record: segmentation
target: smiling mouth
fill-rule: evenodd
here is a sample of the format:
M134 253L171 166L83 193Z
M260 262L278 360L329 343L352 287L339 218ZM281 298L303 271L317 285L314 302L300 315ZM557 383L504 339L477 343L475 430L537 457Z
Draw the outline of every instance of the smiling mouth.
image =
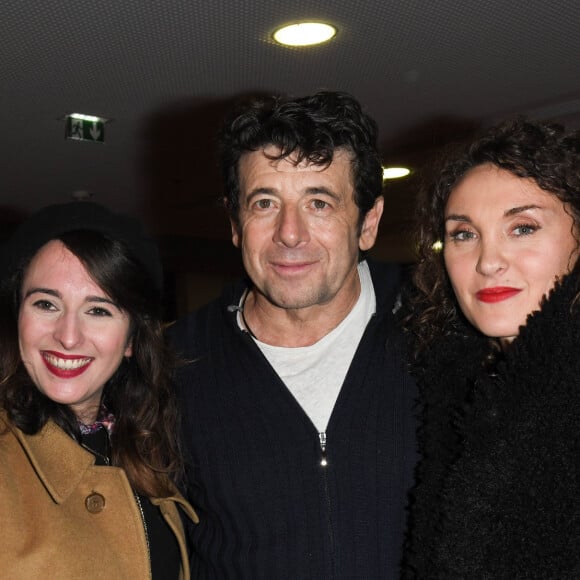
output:
M94 359L90 357L61 357L49 352L42 352L43 361L50 372L60 377L68 377L68 378L80 375L82 373L87 369Z
M43 356L48 363L52 366L61 370L75 370L87 365L91 362L92 358L65 359L60 358L48 353L43 353Z
M280 273L288 273L303 272L309 269L315 262L311 261L287 262L272 262L272 267Z

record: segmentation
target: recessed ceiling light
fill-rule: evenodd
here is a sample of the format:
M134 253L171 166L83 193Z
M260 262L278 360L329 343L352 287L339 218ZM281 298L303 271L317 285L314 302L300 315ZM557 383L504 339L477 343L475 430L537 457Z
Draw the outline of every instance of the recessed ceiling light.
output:
M282 27L273 33L273 37L278 43L289 46L306 46L318 44L328 41L336 35L336 28L328 24L317 22L302 22Z
M408 176L410 174L410 170L405 167L383 167L383 180L400 178Z

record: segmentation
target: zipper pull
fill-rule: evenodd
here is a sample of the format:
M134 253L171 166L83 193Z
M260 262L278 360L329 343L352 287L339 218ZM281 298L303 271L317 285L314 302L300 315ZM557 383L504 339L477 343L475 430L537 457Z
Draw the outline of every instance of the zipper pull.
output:
M327 462L326 450L327 442L326 433L322 431L319 435L320 445L322 454L321 455L321 459L320 464L322 467L326 467L328 463Z

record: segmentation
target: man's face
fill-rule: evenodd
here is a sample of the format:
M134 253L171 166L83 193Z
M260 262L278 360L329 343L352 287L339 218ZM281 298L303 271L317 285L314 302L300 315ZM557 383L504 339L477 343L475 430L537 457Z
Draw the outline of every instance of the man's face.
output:
M240 196L239 224L232 221L232 239L235 246L241 248L244 265L258 292L270 304L282 309L305 309L319 305L340 305L345 301L352 301L358 294L357 266L359 251L370 249L375 241L384 201L380 197L365 218L359 233L358 222L360 209L355 205L350 152L343 150L336 151L332 162L327 168L305 162L295 165L292 158L273 161L264 154L278 154L278 149L271 146L264 149L244 154L239 162Z

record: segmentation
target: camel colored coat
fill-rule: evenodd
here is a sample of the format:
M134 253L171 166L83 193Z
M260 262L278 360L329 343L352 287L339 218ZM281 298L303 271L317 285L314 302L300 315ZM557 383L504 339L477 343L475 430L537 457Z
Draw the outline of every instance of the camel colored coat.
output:
M4 579L103 579L121 578L141 580L151 578L148 548L141 514L131 487L123 470L116 467L94 466L94 456L82 448L51 421L36 436L25 435L9 423L4 414L0 414L0 576ZM185 500L177 494L171 498L151 499L158 506L177 539L182 557L181 578L189 579L189 567L183 528L177 506L194 522L198 521L196 514Z

